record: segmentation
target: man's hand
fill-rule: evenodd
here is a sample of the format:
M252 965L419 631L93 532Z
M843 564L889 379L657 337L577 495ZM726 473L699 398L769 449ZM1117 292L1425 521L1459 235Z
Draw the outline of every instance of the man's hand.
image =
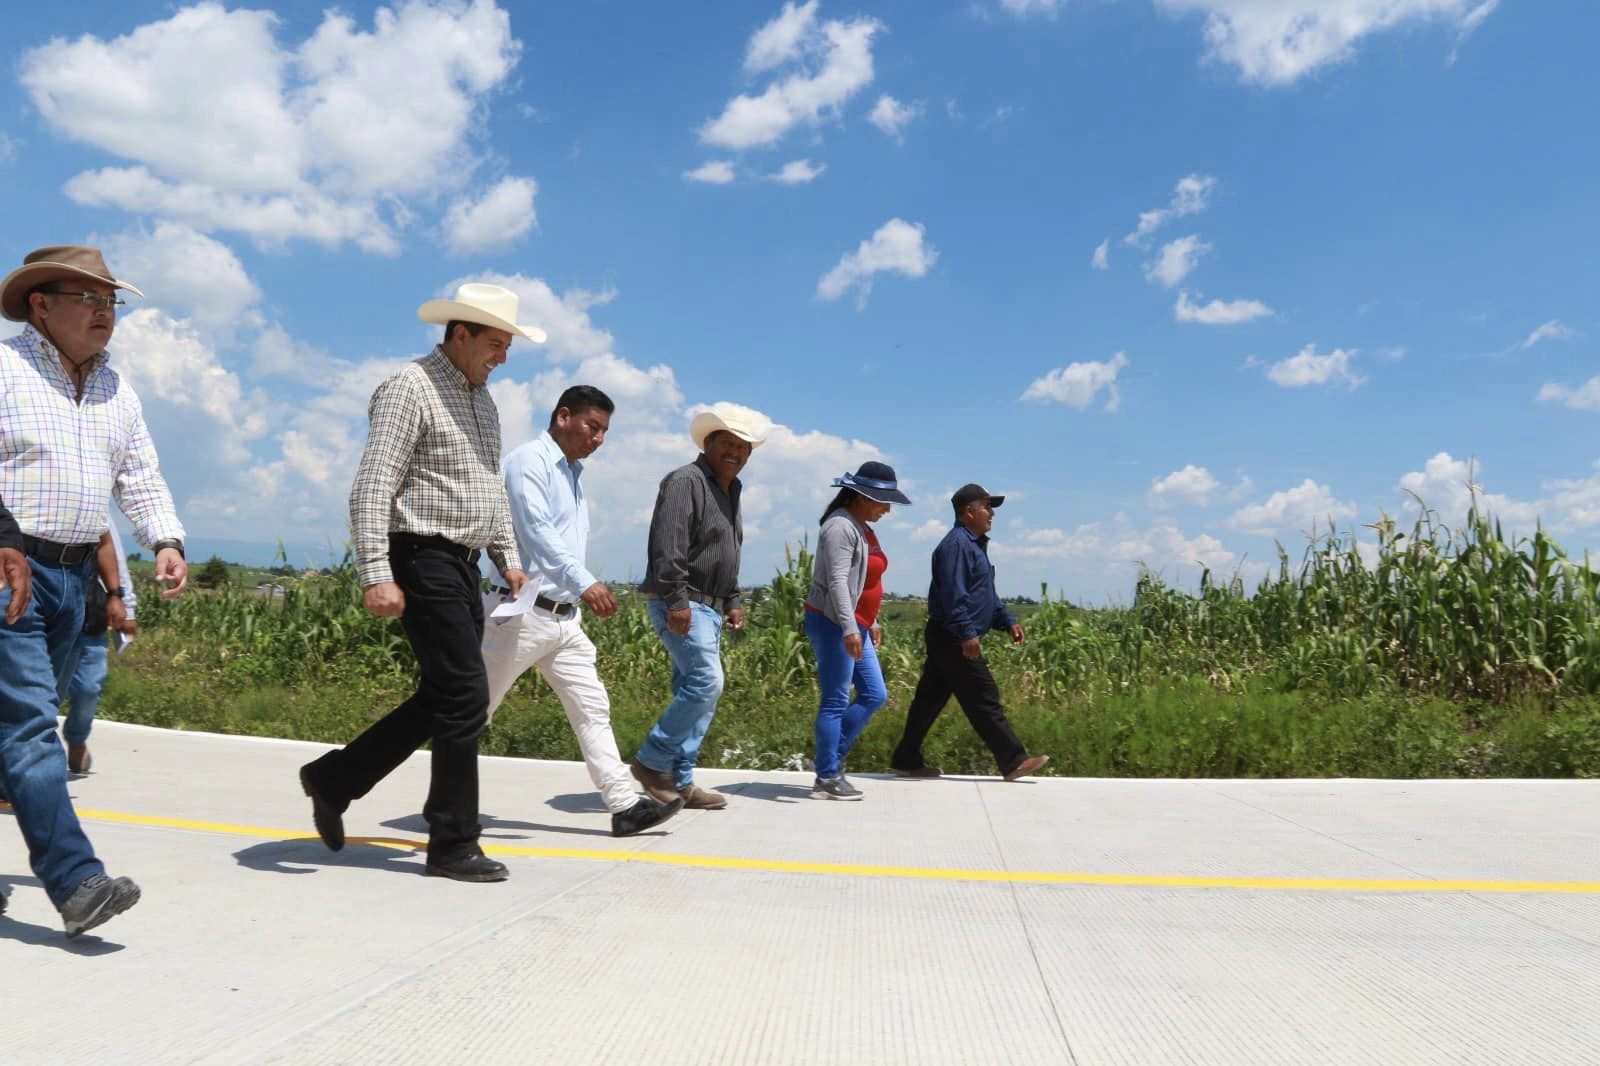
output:
M136 635L138 631L138 625L136 619L132 618L126 618L120 631L130 638Z
M736 607L729 611L726 616L725 627L730 630L739 630L743 628L745 623L745 615L742 607Z
M121 631L127 623L126 607L121 596L108 596L106 603L107 628L114 631Z
M962 654L966 658L970 660L978 659L981 655L981 639L977 636L973 636L963 641L961 645Z
M1019 623L1010 626L1009 631L1013 645L1019 645L1024 643L1026 638L1023 628Z
M405 594L398 584L392 581L386 581L365 587L363 595L365 608L371 613L380 617L398 617L403 614L405 607Z
M187 586L188 569L186 561L180 552L172 548L164 548L156 555L154 576L157 582L171 587L162 590L162 598L169 600L177 598Z
M10 598L5 611L5 623L12 626L20 619L31 598L31 571L25 556L16 548L0 548L0 580L10 589Z
M879 625L874 624L868 630L874 648L880 647L882 639L882 631Z
M514 599L520 592L527 579L526 571L518 569L512 569L504 572L504 577L510 592L510 596Z
M685 637L689 634L692 617L692 610L689 606L679 609L669 610L667 618L667 627L669 631L677 635Z
M603 582L597 581L581 593L581 599L585 606L599 618L604 619L609 618L616 614L619 606L608 588Z
M843 642L844 648L852 660L860 660L862 656L862 637L859 631L843 636Z

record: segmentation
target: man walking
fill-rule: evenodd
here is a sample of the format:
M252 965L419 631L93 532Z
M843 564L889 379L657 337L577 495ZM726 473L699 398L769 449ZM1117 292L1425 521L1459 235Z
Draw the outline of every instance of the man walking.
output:
M127 877L108 878L77 818L66 787L67 763L56 733L57 692L82 633L86 583L96 580L96 551L109 526L108 502L115 498L142 543L155 550L155 575L168 599L182 593L188 577L181 544L184 536L136 395L111 366L106 348L114 332L119 289L141 295L134 286L114 278L98 249L79 246L54 246L35 250L0 285L0 309L8 320L28 323L21 333L0 343L0 494L15 514L30 572L31 597L12 623L0 628L0 778L29 849L31 867L60 913L68 936L75 936L132 907L140 897L139 887Z
M611 618L619 608L610 590L585 567L589 520L587 497L581 479L583 462L603 445L615 404L598 388L578 384L561 393L546 430L505 457L504 481L519 553L527 566L534 599L528 612L508 619L494 619L486 626L482 649L487 671L490 718L518 677L531 666L536 666L564 707L590 776L611 814L612 836L631 836L667 820L684 805L679 796L666 803L635 793L630 773L621 759L610 723L608 694L596 672L596 650L580 625L580 603L601 619Z
M1046 755L1029 756L1005 715L998 687L981 652L981 635L990 630L1008 631L1014 644L1024 643L1025 632L998 597L987 551L994 513L1005 497L991 495L978 484L966 484L951 497L957 522L932 555L932 579L928 596L929 617L925 629L926 659L906 720L903 736L891 757L891 769L902 777L937 778L943 771L924 762L921 744L953 693L974 730L991 750L1006 781L1015 781L1036 772L1049 761Z
M473 882L501 881L509 875L504 865L485 856L479 844L478 740L487 719L488 689L481 647L484 618L477 561L485 546L514 594L525 581L499 472L500 432L497 409L485 386L490 372L504 362L514 335L542 344L544 331L517 323L518 296L500 286L472 283L459 286L454 300L426 301L417 311L421 321L444 325L443 343L379 385L371 400L369 434L350 495L351 526L366 609L381 617L399 617L421 669L414 694L349 744L301 767L301 786L312 801L314 823L324 843L335 852L344 846L342 814L425 742L431 740L431 786L422 811L429 827L426 874Z
M672 698L632 760L632 773L653 797L665 803L679 796L688 809L722 809L727 798L694 785L693 774L699 750L714 715L725 680L719 653L722 627L738 630L745 624L738 583L742 530L739 475L754 450L767 439L768 419L734 403L717 403L691 420L690 436L701 453L695 461L671 472L661 482L649 532L647 574L640 587L652 623L672 661Z

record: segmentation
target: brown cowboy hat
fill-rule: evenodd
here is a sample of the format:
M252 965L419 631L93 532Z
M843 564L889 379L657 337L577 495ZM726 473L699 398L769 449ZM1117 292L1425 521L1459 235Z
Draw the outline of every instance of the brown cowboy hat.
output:
M142 297L143 293L133 285L113 277L100 251L92 247L65 245L39 248L27 254L23 265L10 273L0 284L0 312L11 321L28 321L28 294L39 286L63 279L83 278L108 284Z

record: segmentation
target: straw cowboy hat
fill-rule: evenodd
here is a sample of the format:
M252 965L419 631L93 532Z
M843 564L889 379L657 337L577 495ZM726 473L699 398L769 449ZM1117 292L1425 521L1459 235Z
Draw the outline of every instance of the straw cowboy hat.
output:
M142 297L143 293L131 284L113 277L100 251L92 247L65 245L39 248L27 254L23 265L10 273L0 285L0 312L10 321L27 321L29 316L28 295L34 288L60 280L85 279L108 284Z
M536 343L544 343L547 339L546 331L536 326L517 323L519 297L510 290L496 285L481 283L467 283L458 287L453 300L429 300L418 306L417 317L424 322L438 324L460 321L483 325L520 335Z
M765 415L740 405L727 402L718 402L711 405L709 409L695 415L690 424L690 435L696 447L703 450L705 439L713 432L726 431L747 442L754 448L764 443L771 426L770 421Z

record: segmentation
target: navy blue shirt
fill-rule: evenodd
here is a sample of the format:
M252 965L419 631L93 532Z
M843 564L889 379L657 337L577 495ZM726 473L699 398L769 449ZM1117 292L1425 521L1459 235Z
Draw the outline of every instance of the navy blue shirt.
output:
M1016 620L1000 600L995 588L994 571L987 554L988 537L976 535L958 523L942 540L932 554L932 578L928 596L929 618L942 624L946 631L957 640L964 641L993 629L1009 630Z

